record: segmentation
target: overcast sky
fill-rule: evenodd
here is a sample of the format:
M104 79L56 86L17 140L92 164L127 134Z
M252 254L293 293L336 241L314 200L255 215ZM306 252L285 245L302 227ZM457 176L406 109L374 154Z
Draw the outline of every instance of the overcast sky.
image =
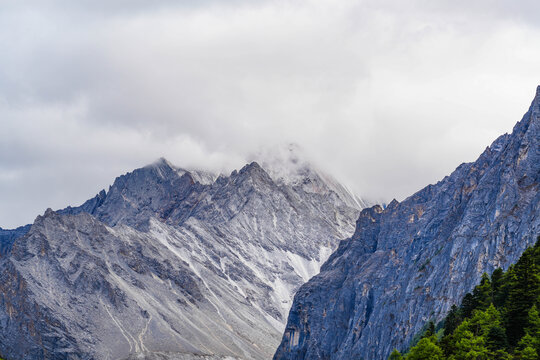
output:
M401 199L448 174L462 162L473 161L498 135L509 132L526 111L540 81L540 5L539 1L400 1L240 1L7 1L0 2L0 226L7 228L29 223L48 207L57 208L79 204L113 182L115 177L163 156L178 166L228 171L242 166L257 149L290 142L298 143L318 166L347 183L361 196L373 199Z

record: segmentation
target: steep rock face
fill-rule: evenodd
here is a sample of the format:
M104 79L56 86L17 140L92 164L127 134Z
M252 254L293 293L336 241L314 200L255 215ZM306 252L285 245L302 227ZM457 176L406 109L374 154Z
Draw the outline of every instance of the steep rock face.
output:
M321 272L300 288L295 297L282 342L275 355L275 359L385 359L393 348L402 349L429 319L440 320L454 303L475 286L483 272L491 272L497 267L506 268L517 260L526 247L533 244L540 231L540 197L539 193L540 167L540 86L534 101L522 120L514 128L512 134L499 137L474 163L463 164L437 184L428 186L400 203L393 201L384 209L378 206L363 210L357 222L355 235L341 243L338 249L321 268Z
M335 183L329 184L314 170L304 169L312 177L292 176L293 180L285 182L272 177L255 162L228 176L182 170L161 159L155 163L117 178L107 192L103 191L79 207L71 207L55 212L50 210L38 217L27 234L16 239L9 256L0 261L2 292L0 300L0 354L11 359L116 359L122 358L179 359L232 357L250 359L270 358L279 343L294 291L318 271L320 265L337 246L338 239L351 236L359 210L349 192L334 192Z
M26 224L25 226L21 226L15 229L4 229L0 228L0 257L8 256L11 250L13 244L16 239L26 234L29 230L31 226Z

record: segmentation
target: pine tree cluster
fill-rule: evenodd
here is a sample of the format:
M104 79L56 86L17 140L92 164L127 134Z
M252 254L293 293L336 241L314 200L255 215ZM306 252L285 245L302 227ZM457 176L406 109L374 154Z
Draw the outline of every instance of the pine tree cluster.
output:
M431 322L416 345L403 356L395 349L388 359L395 360L436 360L443 359L456 360L467 359L476 360L493 359L497 360L518 359L523 360L540 359L540 236L537 243L525 251L517 262L505 272L498 268L490 276L483 274L480 284L476 286L472 292L465 295L460 306L453 305L447 316L437 327Z

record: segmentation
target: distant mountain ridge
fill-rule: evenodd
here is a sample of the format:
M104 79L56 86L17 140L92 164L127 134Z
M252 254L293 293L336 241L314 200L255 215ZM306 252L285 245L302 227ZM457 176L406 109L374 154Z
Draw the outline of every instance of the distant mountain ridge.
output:
M512 133L503 135L493 142L475 162L460 165L453 173L434 185L430 185L401 202L393 201L384 209L378 205L361 211L354 236L344 241L321 268L321 272L300 288L296 295L281 344L273 359L385 359L393 348L402 349L429 319L440 321L455 303L478 282L483 272L490 272L497 267L506 268L518 259L522 252L533 243L540 232L540 86L535 97L529 110L515 126Z
M38 217L27 233L14 241L12 248L0 261L0 354L10 359L82 359L155 358L188 359L204 356L262 359L269 358L278 344L293 294L299 286L313 276L341 239L351 235L360 209L351 193L334 191L337 182L327 183L329 177L307 166L305 179L289 184L274 180L258 163L253 162L227 176L178 169L163 158L152 164L118 177L107 191L102 191L82 205L55 211L50 210Z

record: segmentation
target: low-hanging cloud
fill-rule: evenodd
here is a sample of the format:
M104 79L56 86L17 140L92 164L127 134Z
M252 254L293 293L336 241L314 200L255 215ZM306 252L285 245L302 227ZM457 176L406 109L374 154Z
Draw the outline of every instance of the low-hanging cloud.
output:
M379 200L401 199L448 174L461 162L474 160L491 141L511 128L525 111L540 80L540 30L534 17L540 10L536 1L411 1L216 1L161 1L3 2L0 11L0 226L11 227L30 222L47 207L57 208L81 202L112 182L115 176L164 156L179 166L228 171L242 166L257 149L285 142L299 143L318 166L342 179L361 196Z

